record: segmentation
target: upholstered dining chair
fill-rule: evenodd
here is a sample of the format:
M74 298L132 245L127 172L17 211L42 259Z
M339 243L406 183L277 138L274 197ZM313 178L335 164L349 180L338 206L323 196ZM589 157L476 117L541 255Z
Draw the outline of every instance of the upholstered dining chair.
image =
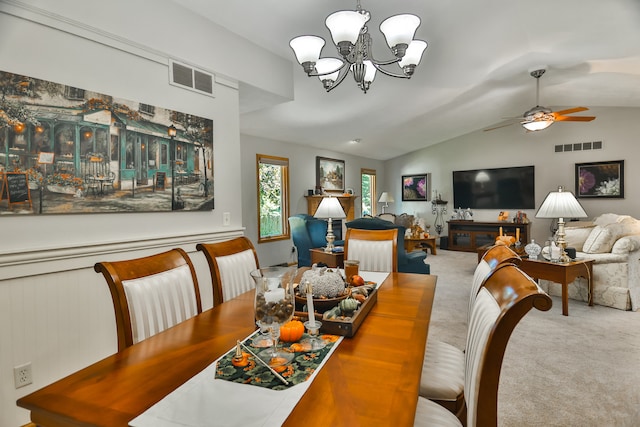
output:
M459 417L463 417L465 408L464 403L464 368L465 362L464 351L452 345L440 340L429 340L425 351L420 388L420 395L438 403ZM494 245L487 250L476 267L471 286L467 316L467 325L470 325L470 318L479 289L485 284L488 277L498 266L506 264L516 265L520 263L521 259L517 253L503 245Z
M114 305L119 351L124 349L202 312L201 299L194 267L186 252L179 248L153 255L129 260L96 263L93 270L102 273L108 284Z
M521 319L533 308L547 312L552 306L551 298L527 275L516 266L511 264L502 264L492 272L478 292L473 308L467 333L464 370L464 378L466 413L462 421L443 406L423 397L419 397L415 417L414 426L440 426L493 427L497 426L498 400L498 389L503 358L511 334Z
M359 269L365 271L394 272L398 272L397 257L397 251L398 229L394 228L385 230L368 230L352 228L348 228L346 235L344 247L345 255L345 259L360 260Z
M254 287L254 282L249 273L259 268L259 263L256 251L251 241L245 236L215 243L200 243L196 245L196 249L203 252L208 262L213 286L213 302L214 306L222 303L226 300L232 299Z

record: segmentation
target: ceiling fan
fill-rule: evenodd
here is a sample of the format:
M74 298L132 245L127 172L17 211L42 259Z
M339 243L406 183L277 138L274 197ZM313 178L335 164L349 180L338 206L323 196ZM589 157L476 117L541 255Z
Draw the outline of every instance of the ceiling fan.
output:
M585 122L594 120L595 116L567 116L570 114L589 110L585 107L576 107L554 112L550 109L539 105L539 79L545 73L546 69L539 69L531 72L530 75L536 79L536 106L525 112L522 117L513 118L510 120L519 120L522 126L528 131L536 131L545 129L557 121L581 121ZM488 131L511 125L513 123L509 123L487 129L484 131Z

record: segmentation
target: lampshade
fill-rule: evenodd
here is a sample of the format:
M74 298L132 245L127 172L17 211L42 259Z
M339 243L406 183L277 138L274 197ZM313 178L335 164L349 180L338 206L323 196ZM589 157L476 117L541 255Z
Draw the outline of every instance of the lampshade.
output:
M424 51L427 47L427 42L420 40L413 40L409 45L404 56L400 62L398 63L400 67L404 67L410 65L418 66L420 62L422 55Z
M393 203L394 201L393 197L387 192L383 192L380 197L378 201L380 203Z
M333 197L324 197L317 209L314 215L317 218L339 219L346 218L346 215L338 199Z
M361 29L369 18L365 15L355 11L338 11L328 16L325 21L325 24L331 33L334 44L338 45L341 42L345 42L346 41L352 44L355 44L358 38Z
M393 48L399 44L403 44L410 45L417 28L420 24L420 18L414 15L408 14L399 14L385 19L380 25L380 30L384 35L389 47Z
M308 62L316 63L320 56L321 51L325 44L325 40L317 36L300 36L290 40L290 46L294 51L297 61L301 64Z
M588 216L583 208L573 194L569 191L564 191L563 187L559 186L558 191L550 192L545 199L535 215L538 218L584 218Z
M322 58L317 61L316 65L316 69L319 75L318 77L320 81L327 80L334 82L338 77L340 67L343 65L343 61L339 59L335 58Z

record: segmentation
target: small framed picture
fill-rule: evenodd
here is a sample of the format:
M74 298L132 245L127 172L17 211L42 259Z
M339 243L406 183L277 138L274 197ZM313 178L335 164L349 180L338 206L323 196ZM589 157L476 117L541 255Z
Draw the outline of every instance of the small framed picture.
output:
M428 201L428 197L430 193L431 181L429 172L424 174L404 175L402 177L402 201Z
M624 160L610 161L575 164L575 189L576 197L581 198L624 198Z

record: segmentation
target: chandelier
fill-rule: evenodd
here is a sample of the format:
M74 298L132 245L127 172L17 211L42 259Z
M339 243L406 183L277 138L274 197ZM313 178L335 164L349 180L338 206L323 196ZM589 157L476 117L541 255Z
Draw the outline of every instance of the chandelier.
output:
M333 13L326 18L325 24L331 33L332 39L342 59L330 57L319 58L326 41L321 37L308 35L296 37L289 42L298 61L308 76L317 76L322 83L327 92L338 86L351 71L359 88L366 94L378 71L388 76L399 78L411 78L427 46L425 41L413 39L416 30L420 23L420 18L410 14L399 14L388 18L380 24L380 28L394 57L388 60L377 60L372 55L372 40L366 24L370 19L370 13L362 8L359 0L355 11L340 11ZM383 67L398 64L401 72L388 70Z

